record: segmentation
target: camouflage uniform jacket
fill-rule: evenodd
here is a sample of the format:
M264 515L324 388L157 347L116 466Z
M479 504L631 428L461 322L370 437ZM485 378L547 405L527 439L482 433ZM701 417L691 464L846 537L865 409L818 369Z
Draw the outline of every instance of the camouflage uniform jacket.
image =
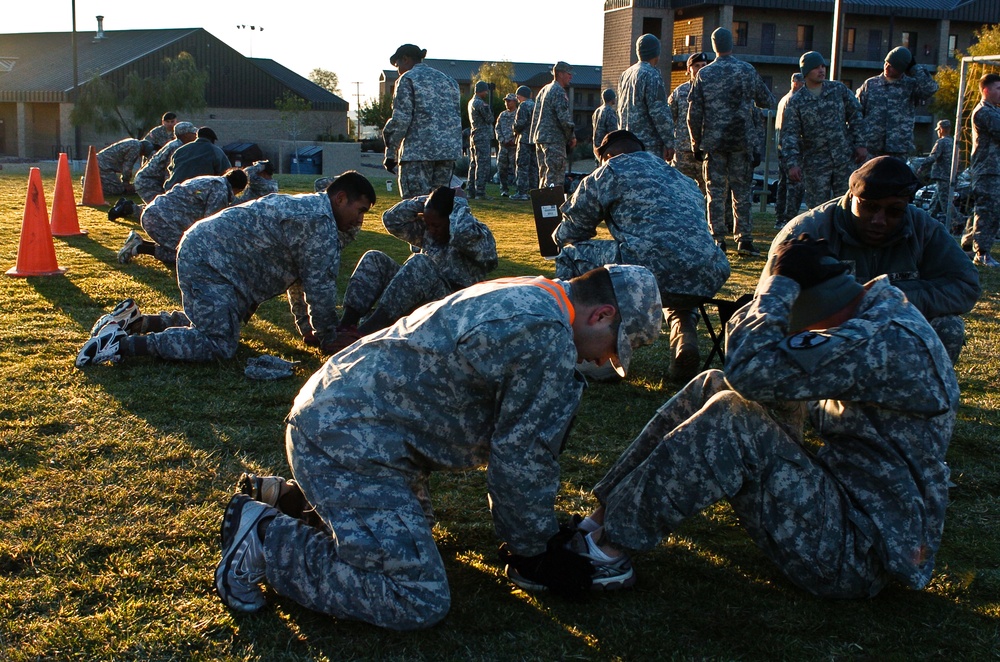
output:
M755 127L751 108L754 104L761 108L774 108L775 98L753 66L730 55L722 55L701 69L692 84L689 94L689 106L687 119L692 151L717 152L727 153L745 151L756 143Z
M571 327L574 311L563 291L569 285L540 277L522 277L480 283L422 307L385 330L372 334L333 357L301 388L287 422L319 446L337 464L355 472L397 472L414 479L431 470L465 470L487 465L486 481L495 531L518 554L533 555L545 552L546 542L558 529L553 505L560 487L559 454L568 427L582 397L584 383L576 371L577 356Z
M461 154L462 133L461 120L459 113L460 99L459 87L455 80L445 74L422 63L418 63L399 77L395 84L392 101L393 113L383 129L383 137L386 147L385 157L401 162L414 161L447 161L457 159Z
M173 129L168 129L161 124L150 130L143 139L153 144L155 149L158 150L175 138Z
M571 198L562 207L563 218L552 236L559 246L588 240L595 236L598 225L603 221L619 246L621 263L645 266L653 272L661 292L709 297L714 295L730 276L730 267L723 251L716 246L705 222L705 203L703 194L694 182L669 165L661 158L645 151L614 156L581 181Z
M642 141L647 150L662 152L663 148L674 149L674 128L662 74L648 62L640 61L623 72L619 80L618 121L620 128L630 131Z
M533 140L531 136L531 130L536 102L532 99L526 99L518 105L515 115L515 119L513 124L513 128L518 144L533 144Z
M488 103L478 96L474 96L469 100L468 107L468 112L471 130L470 136L472 141L482 141L491 140L493 131L494 117L493 112Z
M970 166L972 177L977 177L987 175L1000 175L1000 107L988 102L981 102L974 109L970 120L973 136L973 146Z
M691 143L689 131L687 125L687 117L689 102L689 95L691 87L691 80L681 84L670 93L667 101L673 123L674 137L674 146L679 151L689 152Z
M178 270L195 268L209 270L231 284L241 305L239 312L242 319L247 320L261 303L287 291L300 333L310 330L301 326L301 319L307 319L320 342L335 338L338 319L336 311L337 283L342 247L346 238L337 228L329 198L325 193L293 195L274 194L234 207L230 207L196 223L185 233L178 248Z
M594 147L599 146L607 134L618 129L618 120L616 108L606 103L604 103L595 110L592 116L593 138L592 143Z
M815 95L805 86L789 99L783 113L781 127L781 152L788 168L802 167L808 162L815 159L822 163L839 164L852 159L854 149L865 146L867 135L866 125L858 101L847 87L839 81L823 81L820 95Z
M541 89L536 99L536 105L531 122L530 134L531 138L530 142L536 144L540 143L551 144L568 143L573 136L575 128L570 110L568 96L564 88L557 81L552 81Z
M495 136L500 146L505 146L512 147L516 139L513 128L516 112L514 111L505 110L499 114L495 126Z
M170 219L186 219L188 227L197 221L215 214L233 203L234 197L232 187L224 176L200 176L185 181L175 186L167 193L158 196L144 209L143 213Z
M937 139L929 155L928 159L931 163L930 170L930 179L935 180L941 180L947 182L951 176L952 157L954 142L952 136L945 136Z
M126 138L110 145L97 153L98 165L101 171L120 173L122 181L126 183L131 181L134 168L141 154L141 141L133 138Z
M909 301L929 319L947 315L967 313L973 308L981 293L977 269L942 225L923 210L910 204L895 234L881 247L867 246L858 239L850 212L850 194L838 200L828 202L795 218L774 239L762 274L770 274L773 252L779 244L804 232L817 239L826 239L837 258L851 264L854 277L863 283L886 273L891 283L905 293ZM762 275L758 292L767 277Z
M244 190L236 199L236 203L239 204L265 196L269 194L278 192L278 183L272 179L267 179L259 174L264 167L263 163L259 161L243 169L248 177L248 185Z
M135 183L137 187L144 185L162 188L168 173L168 167L172 154L184 143L179 139L174 139L163 146L136 172Z
M914 150L913 134L916 103L930 99L938 89L938 84L921 65L915 65L911 71L912 75L905 75L894 82L881 75L869 78L859 87L856 94L869 129L867 147L876 155L891 153L908 153Z
M456 197L453 210L450 216L449 240L447 244L442 245L428 235L421 215L429 196L418 196L400 202L382 214L384 228L392 235L418 248L432 260L442 278L455 290L467 287L482 280L498 266L498 260L495 240L490 230L473 216L465 198Z
M914 589L928 584L943 531L949 472L945 459L959 404L959 389L950 358L925 319L884 276L872 282L853 317L834 329L788 335L788 314L800 288L793 280L778 275L765 279L754 301L735 315L728 325L725 371L727 381L744 397L760 402L809 401L813 426L824 445L815 455L837 481L851 509L847 517L870 543L889 574Z

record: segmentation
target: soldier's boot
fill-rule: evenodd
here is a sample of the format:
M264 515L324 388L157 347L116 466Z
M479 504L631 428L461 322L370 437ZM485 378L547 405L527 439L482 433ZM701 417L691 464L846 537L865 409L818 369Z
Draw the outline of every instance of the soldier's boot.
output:
M697 375L701 360L698 344L697 329L697 312L692 310L670 310L667 319L670 330L669 342L673 361L669 370L670 379L686 381Z
M376 307L374 311L362 322L358 326L358 331L361 336L369 335L392 325L395 320L391 319L390 315L381 307Z

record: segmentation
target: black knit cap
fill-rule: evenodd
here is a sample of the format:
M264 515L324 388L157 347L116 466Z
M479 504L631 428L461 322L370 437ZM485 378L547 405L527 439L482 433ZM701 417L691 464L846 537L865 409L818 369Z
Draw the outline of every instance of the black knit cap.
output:
M867 200L877 200L891 196L908 197L912 199L916 191L920 187L920 183L913 171L905 162L895 157L887 156L881 156L870 160L855 171L850 178L850 193L855 197Z

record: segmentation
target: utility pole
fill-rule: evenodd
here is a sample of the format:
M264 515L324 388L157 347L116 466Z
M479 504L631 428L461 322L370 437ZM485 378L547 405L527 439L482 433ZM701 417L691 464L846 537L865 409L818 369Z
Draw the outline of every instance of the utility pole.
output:
M356 135L357 142L361 142L360 131L360 103L361 105L360 81L351 83L356 85L356 95L355 93L356 101L355 113Z

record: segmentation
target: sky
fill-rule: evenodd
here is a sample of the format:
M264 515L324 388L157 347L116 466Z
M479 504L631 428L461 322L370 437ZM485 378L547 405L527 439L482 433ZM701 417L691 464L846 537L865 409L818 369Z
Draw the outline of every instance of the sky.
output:
M318 67L337 73L342 95L355 109L360 86L361 104L378 94L378 79L382 69L391 69L388 58L402 43L413 43L426 50L428 59L451 59L553 63L561 59L575 65L601 65L603 49L603 0L500 0L494 3L471 0L359 0L355 1L279 0L235 3L230 0L208 0L198 3L145 3L134 0L75 0L77 32L84 33L96 31L96 15L104 15L104 31L164 28L202 28L246 56L272 59L303 76ZM0 33L69 32L73 26L72 0L7 0L0 26ZM237 19L232 17L231 7L244 6Z

